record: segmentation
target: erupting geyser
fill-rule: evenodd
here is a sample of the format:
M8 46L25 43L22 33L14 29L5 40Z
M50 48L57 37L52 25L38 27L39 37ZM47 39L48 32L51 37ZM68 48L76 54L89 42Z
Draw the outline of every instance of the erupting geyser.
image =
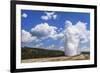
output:
M72 24L70 21L66 21L65 24L66 24L65 29L64 35L65 39L65 55L70 56L72 56L80 54L80 50L79 45L80 41L80 37L79 33L80 31L73 25Z

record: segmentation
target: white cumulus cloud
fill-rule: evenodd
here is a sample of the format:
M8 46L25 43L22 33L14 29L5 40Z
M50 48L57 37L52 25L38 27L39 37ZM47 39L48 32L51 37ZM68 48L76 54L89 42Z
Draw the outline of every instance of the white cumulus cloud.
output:
M61 33L58 33L50 37L53 39L56 40L63 40L64 39L64 35L61 31Z
M23 18L27 18L29 16L25 13L23 13L22 16Z
M56 46L53 44L47 47L49 49L55 50Z
M47 23L42 23L40 24L39 24L32 28L31 31L32 35L37 36L39 38L47 38L52 36L56 34L57 32L56 33L57 27L53 26L51 26Z
M46 20L50 19L47 17L49 16L41 16L41 19Z
M57 45L51 44L53 45L49 45L47 48L47 49L54 50L59 50L64 51L64 46L60 46L58 47Z
M56 15L55 12L45 12L44 11L45 15L43 15L42 14L41 19L46 20L54 19L54 21L57 17L57 13Z
M57 18L57 15L54 15L52 16L54 20L55 19Z
M32 46L38 48L41 47L42 49L43 43L39 43L34 46Z
M21 32L21 42L25 43L32 42L32 41L37 39L37 37L33 36L32 35L30 32L23 30Z

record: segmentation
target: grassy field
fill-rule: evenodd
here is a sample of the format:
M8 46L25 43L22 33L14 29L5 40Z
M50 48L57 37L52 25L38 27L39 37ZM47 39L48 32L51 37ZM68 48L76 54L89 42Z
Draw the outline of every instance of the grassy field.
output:
M48 50L40 48L34 48L24 47L26 48L22 48L21 53L22 51L21 55L22 63L26 63L37 62L43 62L56 61L67 61L71 60L69 61L74 60L89 60L90 58L90 53L88 52L83 52L79 55L68 57L70 56L65 56L63 51L53 50Z
M53 50L48 50L40 48L33 48L25 47L21 49L21 59L27 59L40 58L47 58L45 57L49 58L47 57L53 57L64 56L64 52L63 51Z

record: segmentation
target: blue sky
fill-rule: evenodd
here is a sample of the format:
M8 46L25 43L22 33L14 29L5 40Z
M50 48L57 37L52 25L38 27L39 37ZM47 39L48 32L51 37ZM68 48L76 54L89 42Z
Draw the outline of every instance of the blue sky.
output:
M65 22L67 20L71 21L73 25L77 24L80 21L84 23L87 23L86 28L87 31L90 31L90 14L89 13L79 13L79 12L53 12L53 11L49 11L49 12L48 11L36 11L36 10L21 10L21 30L24 30L24 32L27 32L26 35L28 34L29 36L31 36L29 37L28 36L26 38L28 38L28 39L25 39L26 40L30 41L30 42L24 41L24 39L23 39L23 42L21 40L22 46L31 46L31 47L36 47L37 44L37 47L43 47L43 48L47 48L50 47L52 45L53 47L56 47L56 48L58 47L59 48L59 47L63 47L64 46L64 42L61 39L57 39L55 40L55 39L51 39L55 37L52 37L54 34L61 34L64 31L65 28ZM42 26L44 27L49 27L47 28L47 31L46 31L46 29L45 30L43 30L43 32L41 31L39 32L39 31L36 30L39 29L39 26L38 25L40 25L41 28ZM47 31L49 30L50 27L50 31L49 32L51 33L49 35ZM32 37L32 39L33 41L31 41L29 40L30 39L30 37ZM39 41L33 40L33 38L37 39ZM43 23L45 26L43 26ZM24 38L25 38L25 35L24 35ZM42 29L40 29L40 30L42 30ZM42 34L40 32L42 32ZM38 35L37 33L39 33ZM33 35L34 37L32 37ZM45 32L46 32L46 35ZM40 36L40 37L39 37ZM52 37L52 38L51 38ZM88 43L89 44L89 43ZM40 44L40 45L39 45ZM89 46L89 45L88 46ZM61 49L61 48L60 49Z

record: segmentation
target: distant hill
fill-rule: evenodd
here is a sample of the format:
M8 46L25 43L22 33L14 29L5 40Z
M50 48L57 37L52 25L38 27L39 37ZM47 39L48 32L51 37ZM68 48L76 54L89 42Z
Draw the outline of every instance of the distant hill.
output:
M84 51L86 52L81 52L81 54L86 54L90 55L90 52L88 52Z
M40 58L44 58L55 57L64 56L64 52L63 51L55 50L49 50L41 48L34 48L26 47L22 47L21 52L21 59L27 59Z

